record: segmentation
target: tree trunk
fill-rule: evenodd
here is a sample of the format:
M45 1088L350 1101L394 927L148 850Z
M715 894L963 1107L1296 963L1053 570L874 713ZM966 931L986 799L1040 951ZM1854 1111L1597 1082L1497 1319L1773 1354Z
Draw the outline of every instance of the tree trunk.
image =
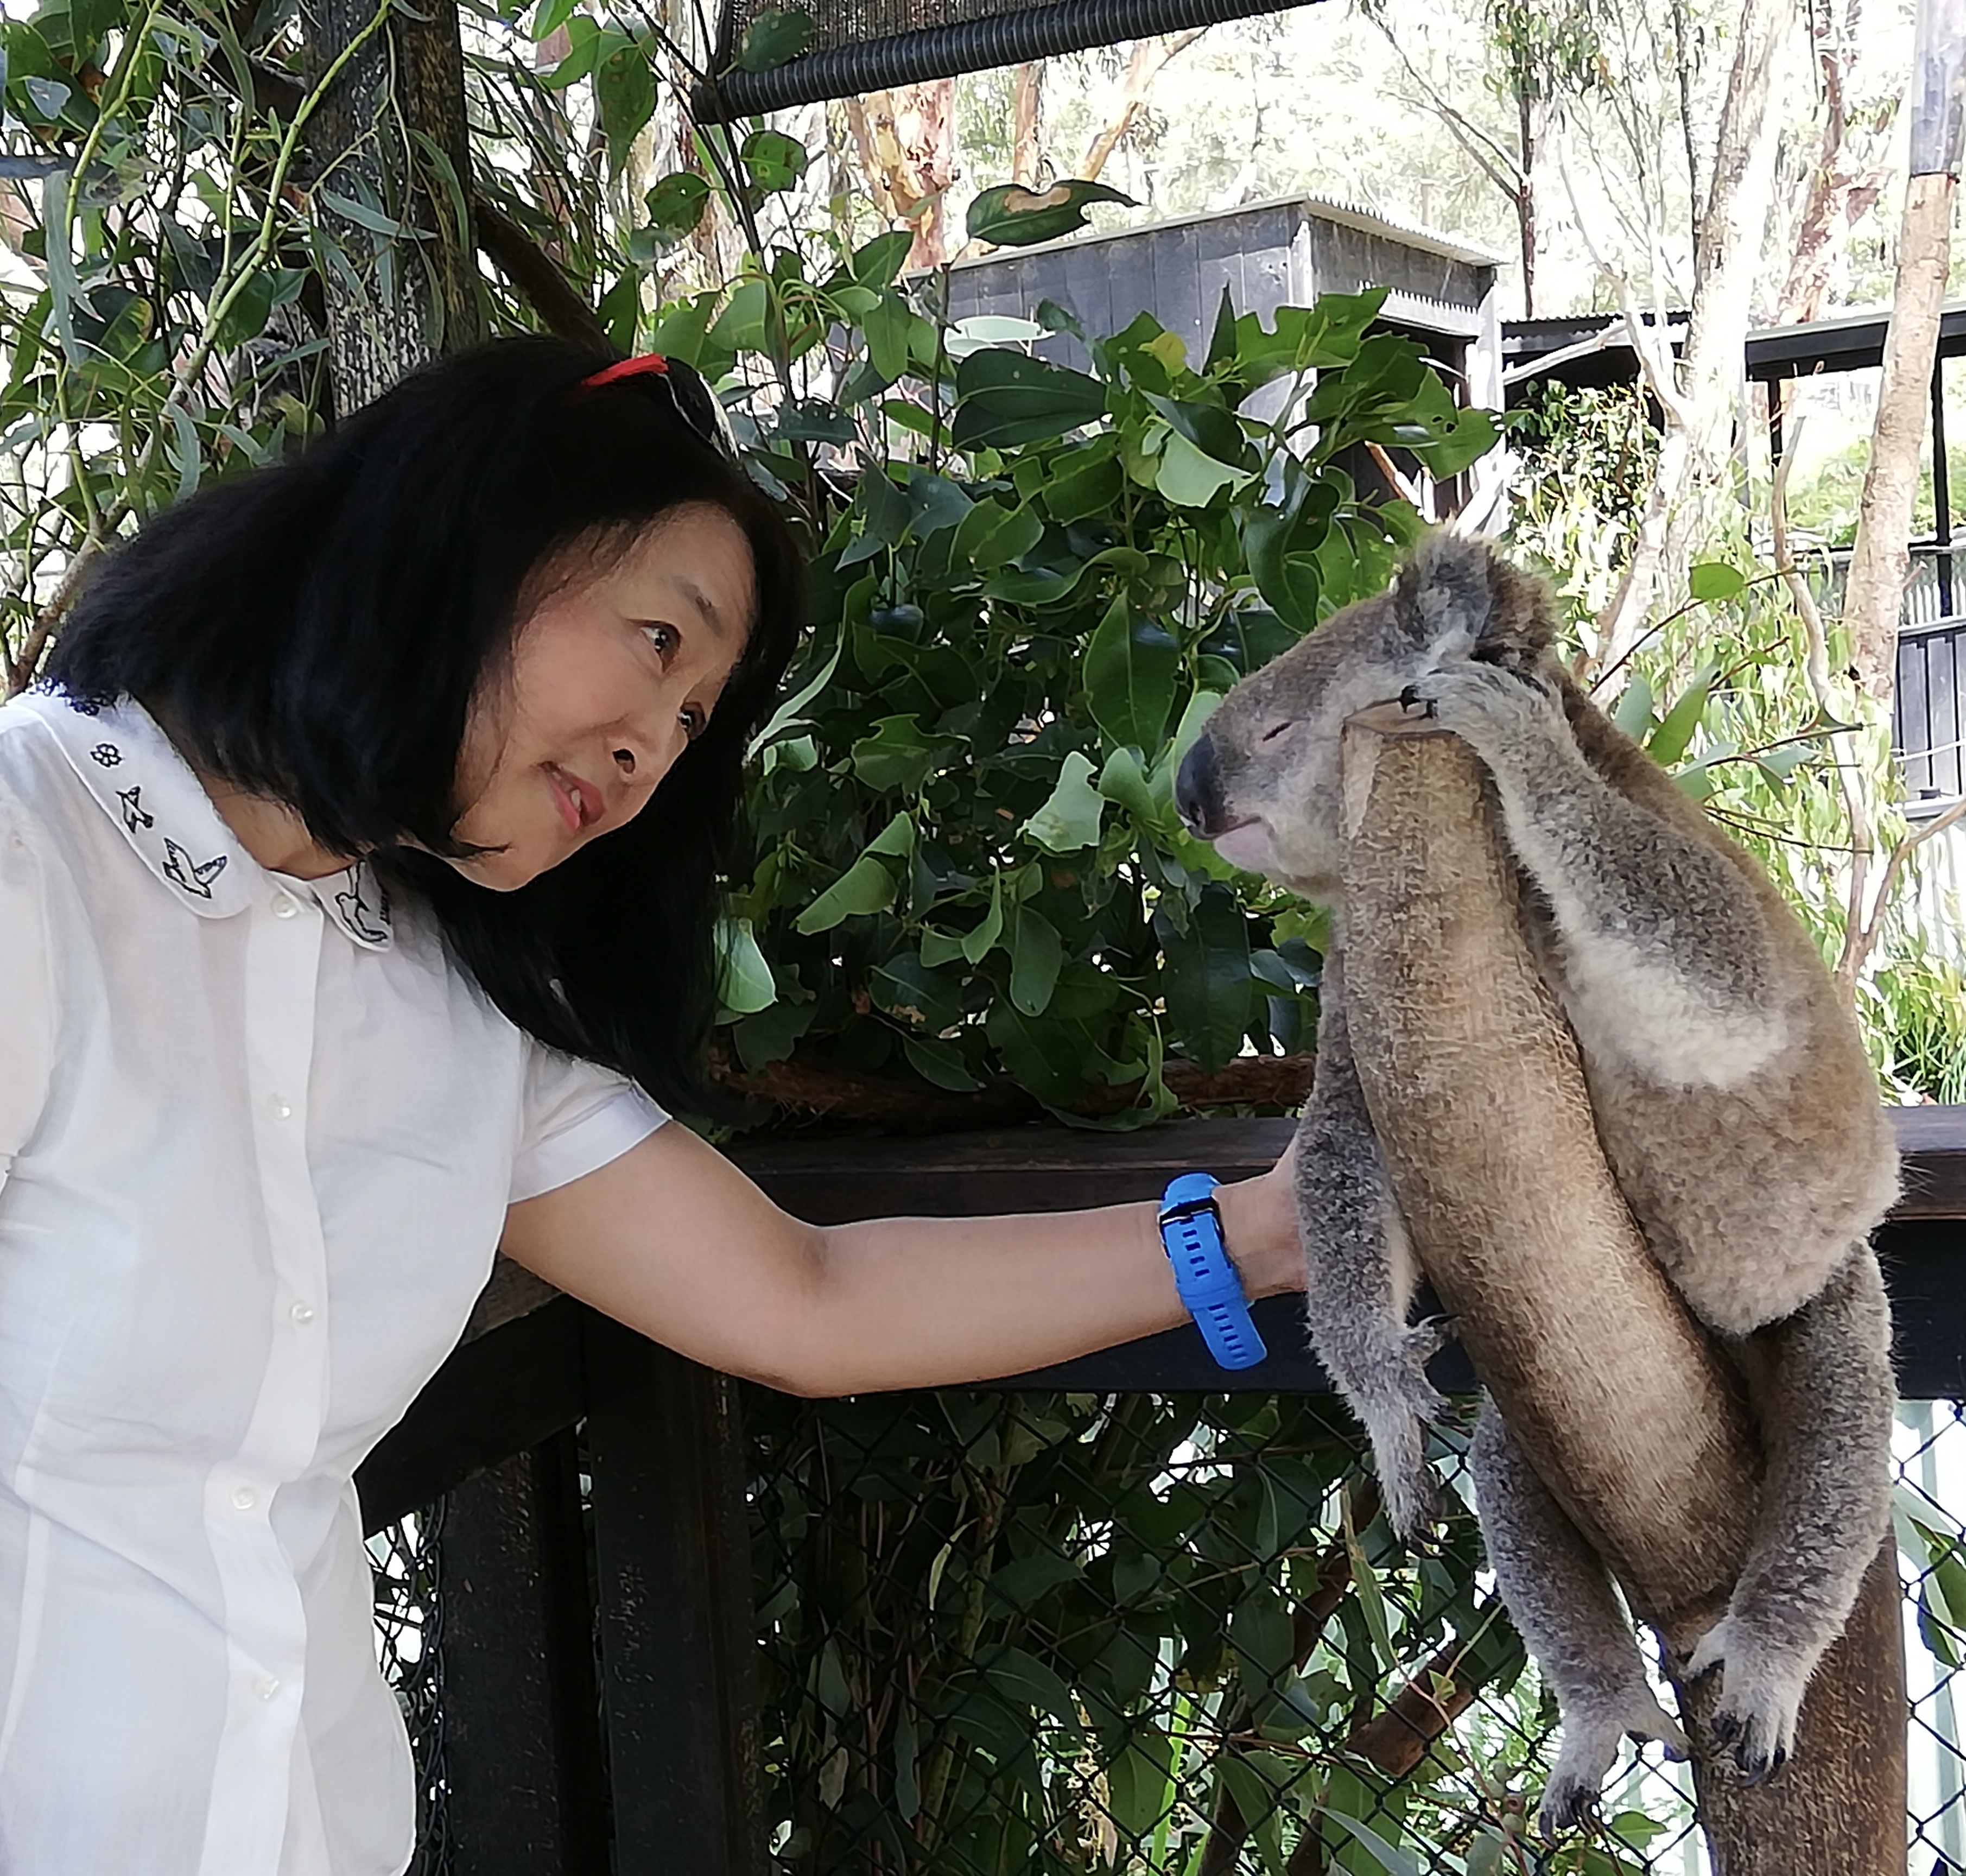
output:
M1155 36L1135 41L1124 79L1103 124L1091 141L1075 173L1078 179L1097 180L1117 146L1130 130L1156 77L1168 63L1202 35L1206 28L1199 27Z
M485 326L468 206L470 164L458 19L453 0L426 0L414 10L392 8L388 21L355 50L309 124L308 177L321 231L337 257L324 269L329 321L330 371L337 413L346 414L372 401L417 364L482 339ZM317 82L376 18L372 0L308 0L303 11L311 82ZM322 199L324 193L380 210L412 231L399 238L379 233Z
M1014 85L1014 127L1010 181L1023 188L1036 189L1043 166L1039 118L1043 67L1038 63L1026 63L1016 66Z
M944 79L874 92L848 104L847 117L876 207L893 220L913 220L914 240L905 264L910 269L940 266L949 256L943 193L954 178L954 80Z
M1514 193L1523 278L1523 318L1535 319L1535 283L1538 241L1537 210L1533 170L1537 150L1533 96L1527 85L1518 85L1516 94L1520 179Z
M1857 33L1861 0L1847 0L1844 17L1839 18L1833 0L1819 0L1810 8L1810 25L1822 84L1823 121L1817 153L1792 245L1789 269L1776 309L1777 324L1806 323L1823 316L1840 248L1839 237L1870 210L1883 189L1884 172L1870 166L1852 141L1847 99L1858 52Z
M1843 614L1859 685L1873 698L1887 702L1893 687L1897 630L1909 558L1907 551L1950 249L1951 225L1962 152L1962 87L1966 87L1966 0L1920 0L1911 96L1910 173L1900 242L1893 307Z
M1480 763L1456 738L1384 710L1347 726L1343 777L1348 1008L1359 1074L1416 1253L1524 1453L1677 1658L1722 1610L1748 1543L1757 1475L1745 1413L1729 1372L1651 1257L1603 1160L1573 1040L1522 936L1518 875L1495 830ZM1701 1815L1721 1876L1903 1876L1905 1795L1904 1703L1897 1587L1889 1546L1881 1554L1849 1629L1811 1684L1793 1762L1771 1784L1745 1791L1715 1749L1707 1723L1716 1689L1682 1690L1681 1705L1696 1745Z
M1732 419L1741 407L1745 344L1772 203L1775 159L1781 124L1777 82L1785 36L1793 23L1784 0L1744 0L1707 191L1700 214L1692 305L1676 385L1663 387L1667 434L1655 478L1636 531L1634 550L1616 597L1599 622L1598 663L1614 664L1637 643L1660 585L1675 584L1706 524L1709 503L1729 472Z

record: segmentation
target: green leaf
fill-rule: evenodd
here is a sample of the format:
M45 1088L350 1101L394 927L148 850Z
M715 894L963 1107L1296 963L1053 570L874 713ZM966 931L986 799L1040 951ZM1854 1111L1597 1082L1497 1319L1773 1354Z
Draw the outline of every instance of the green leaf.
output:
M1101 201L1133 207L1134 199L1109 186L1091 180L1068 179L1039 192L1014 183L981 191L971 202L965 218L965 230L970 239L1007 247L1025 247L1056 238L1086 226L1086 209Z
M951 562L980 573L1009 565L1030 551L1043 537L1043 524L1028 506L1008 507L992 499L975 502L957 528L950 549Z
M1747 582L1745 576L1732 565L1719 562L1703 562L1694 563L1688 569L1688 591L1693 600L1706 602L1722 601L1735 598L1745 590Z
M1003 874L998 873L992 876L991 901L983 920L959 940L960 953L972 965L979 963L999 940L1004 930Z
M1020 353L985 348L959 362L955 375L958 403L952 430L953 440L960 449L1004 448L1065 435L1100 418L1105 412L1106 388L1095 379Z
M1240 1052L1251 1018L1255 989L1250 972L1247 921L1239 901L1226 888L1213 883L1204 887L1190 916L1187 933L1179 932L1164 912L1155 914L1155 927L1165 958L1163 985L1169 1020L1175 1036L1204 1069L1218 1071Z
M655 78L646 48L637 43L624 41L597 61L593 74L597 111L605 139L610 173L617 176L624 166L634 139L649 121L657 98Z
M979 1657L977 1665L992 1690L1014 1707L1043 1712L1057 1721L1074 1745L1082 1741L1083 1730L1075 1699L1058 1674L1023 1649L1006 1646L991 1649Z
M1123 597L1114 599L1088 644L1084 664L1087 705L1111 745L1158 750L1178 683L1180 659L1178 643L1162 627L1133 614Z
M1043 916L1029 906L1019 906L1015 911L1012 928L1012 972L1010 994L1012 1003L1020 1014L1033 1018L1042 1015L1051 1001L1063 960L1062 946L1056 930Z
M711 187L706 178L691 172L675 172L665 176L645 193L644 203L651 227L671 243L681 240L699 227L711 196Z
M907 369L913 327L922 322L897 292L884 292L878 303L863 318L862 325L869 358L876 372L886 385L900 379Z
M1642 743L1653 728L1654 691L1650 683L1640 672L1632 672L1610 713L1612 721L1623 733Z
M811 41L814 27L811 16L800 10L773 10L760 13L753 20L741 37L735 62L739 69L760 73L772 70L804 54Z
M982 1086L967 1067L960 1049L952 1042L935 1038L908 1036L903 1038L904 1055L918 1074L933 1085L956 1093L972 1093Z
M1092 764L1082 753L1074 749L1065 756L1056 785L1045 804L1025 824L1023 831L1039 844L1056 853L1075 852L1097 844L1104 802L1098 790L1091 785Z
M1646 743L1647 751L1663 767L1670 768L1681 759L1704 717L1713 682L1719 675L1717 666L1710 666L1702 669L1669 709Z
M912 794L920 790L930 773L959 746L956 738L928 733L915 715L894 715L877 720L872 734L857 740L852 746L850 761L855 775L873 790L883 794Z
M1038 492L1047 513L1062 525L1108 512L1118 501L1125 480L1117 456L1117 439L1102 435L1069 450L1049 463Z
M1204 453L1178 430L1170 430L1159 457L1155 485L1162 494L1177 506L1199 508L1205 506L1223 488L1247 480L1247 472L1231 467Z
M806 148L797 140L775 130L763 129L751 133L740 148L740 159L756 188L766 193L782 192L792 187L804 176L811 159Z
M1387 1842L1378 1832L1357 1820L1329 1809L1320 1813L1320 1821L1337 1825L1355 1838L1387 1876L1423 1876L1423 1872L1412 1858Z
M1106 1781L1114 1822L1123 1837L1138 1839L1147 1837L1165 1816L1173 1746L1170 1735L1161 1727L1136 1724L1120 1753L1106 1767Z
M723 1008L739 1014L751 1014L767 1009L777 998L777 986L771 969L758 943L750 919L740 918L720 921L717 933L720 962L718 1000Z
M933 1037L959 1021L962 1011L957 984L927 965L917 953L905 950L888 959L870 973L869 989L875 1003L891 1016Z
M897 893L892 873L870 854L863 853L850 867L794 919L794 929L804 936L830 930L849 916L869 914L885 911L892 905Z
M711 327L707 336L711 343L727 352L761 351L767 348L771 285L761 277L741 282L731 292L724 309Z
M1123 806L1138 821L1150 827L1159 825L1163 820L1161 805L1152 790L1137 749L1121 746L1112 751L1101 772L1097 788L1101 795Z

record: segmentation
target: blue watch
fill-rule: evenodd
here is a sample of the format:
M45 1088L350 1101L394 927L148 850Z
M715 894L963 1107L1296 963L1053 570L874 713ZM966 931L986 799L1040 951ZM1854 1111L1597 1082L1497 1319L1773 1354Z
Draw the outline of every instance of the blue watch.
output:
M1164 1191L1159 1215L1159 1231L1174 1273L1178 1294L1194 1319L1216 1363L1229 1370L1246 1368L1265 1359L1267 1349L1251 1317L1239 1275L1226 1254L1218 1207L1213 1195L1218 1181L1206 1172L1191 1172L1174 1178Z

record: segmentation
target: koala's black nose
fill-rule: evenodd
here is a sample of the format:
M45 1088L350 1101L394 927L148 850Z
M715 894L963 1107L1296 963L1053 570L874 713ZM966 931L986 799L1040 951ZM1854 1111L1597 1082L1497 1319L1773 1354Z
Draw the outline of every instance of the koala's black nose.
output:
M1220 778L1211 737L1204 733L1191 747L1179 766L1175 782L1174 796L1176 807L1184 823L1195 833L1205 838L1220 814Z

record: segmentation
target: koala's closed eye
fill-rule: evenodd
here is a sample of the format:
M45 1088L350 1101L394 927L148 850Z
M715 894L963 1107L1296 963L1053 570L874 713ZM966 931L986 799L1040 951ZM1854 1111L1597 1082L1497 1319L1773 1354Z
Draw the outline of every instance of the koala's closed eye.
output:
M1262 743L1268 743L1297 726L1294 720L1278 724L1265 731L1258 740Z

